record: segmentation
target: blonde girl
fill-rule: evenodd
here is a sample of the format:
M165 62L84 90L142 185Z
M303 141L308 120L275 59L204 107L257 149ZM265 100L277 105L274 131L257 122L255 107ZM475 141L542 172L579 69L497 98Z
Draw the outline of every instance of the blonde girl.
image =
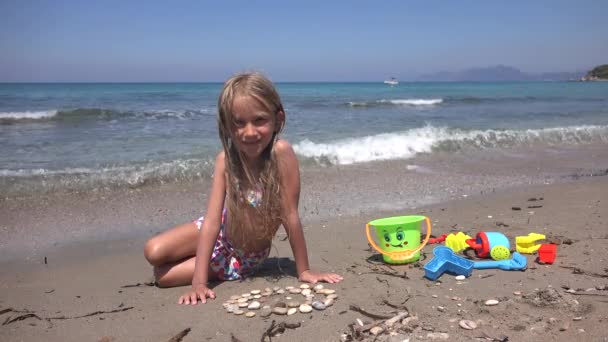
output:
M218 99L218 127L223 149L216 157L214 174L205 217L190 223L175 227L150 239L145 245L145 257L153 265L156 281L162 288L191 284L193 288L179 298L178 304L196 304L199 300L204 304L207 298L215 298L215 292L208 287L208 280L235 280L251 275L268 256L272 240L281 224L287 232L294 257L299 280L312 283L322 281L333 283L341 281L342 277L333 273L320 273L310 270L306 246L298 210L300 191L300 178L298 161L290 143L278 137L285 124L285 113L279 96L271 81L259 73L242 73L227 80Z

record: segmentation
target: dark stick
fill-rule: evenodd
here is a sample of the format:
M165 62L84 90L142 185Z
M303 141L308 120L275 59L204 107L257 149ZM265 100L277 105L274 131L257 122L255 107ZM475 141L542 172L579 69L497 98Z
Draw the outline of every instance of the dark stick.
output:
M191 328L186 328L170 339L169 338L168 342L181 342L183 338L187 335L188 335L191 330Z
M393 317L393 315L379 314L369 312L363 309L356 305L351 305L349 306L350 310L358 312L368 317L375 319L388 319Z

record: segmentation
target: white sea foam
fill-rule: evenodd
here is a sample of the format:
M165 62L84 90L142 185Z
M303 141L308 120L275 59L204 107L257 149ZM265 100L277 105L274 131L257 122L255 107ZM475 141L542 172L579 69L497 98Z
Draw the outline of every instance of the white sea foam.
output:
M29 120L46 119L51 118L57 115L57 110L50 110L46 111L37 111L15 112L0 112L0 120Z
M403 132L387 133L370 136L346 139L324 143L316 143L307 139L302 141L294 146L295 151L300 155L318 160L328 160L332 163L342 165L379 160L404 159L412 158L418 153L427 153L437 150L453 151L468 148L507 148L520 145L537 143L552 144L574 144L592 142L599 142L608 143L608 126L578 126L538 129L516 130L487 130L483 131L479 130L468 131L428 125L424 127L408 130Z
M379 101L381 103L388 103L398 105L422 106L430 106L442 103L443 99L440 98L436 99L422 99L414 98L412 99L396 99L388 100L384 99Z

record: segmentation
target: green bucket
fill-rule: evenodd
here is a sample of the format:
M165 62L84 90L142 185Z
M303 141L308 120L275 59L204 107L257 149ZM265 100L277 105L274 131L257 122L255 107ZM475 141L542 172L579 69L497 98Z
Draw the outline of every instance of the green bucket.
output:
M431 232L431 226L430 221L427 217L414 215L410 216L402 216L377 219L369 222L366 226L366 234L369 242L376 250L382 254L385 262L392 264L402 264L414 262L419 260L421 250L429 240ZM423 221L426 221L427 229L426 236L423 242L420 241L421 225ZM370 226L375 228L378 244L375 243L370 234Z

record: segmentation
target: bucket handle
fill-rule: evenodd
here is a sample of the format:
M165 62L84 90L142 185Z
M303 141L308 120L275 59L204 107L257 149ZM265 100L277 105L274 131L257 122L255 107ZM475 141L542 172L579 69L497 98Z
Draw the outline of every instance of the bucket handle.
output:
M390 257L395 260L405 260L410 258L416 253L422 250L422 249L428 242L431 235L431 225L429 217L424 217L427 225L427 231L425 239L421 243L419 247L414 250L396 251L390 252L386 252L379 248L373 240L370 233L369 227L369 223L366 224L366 232L367 238L371 246L379 252Z

